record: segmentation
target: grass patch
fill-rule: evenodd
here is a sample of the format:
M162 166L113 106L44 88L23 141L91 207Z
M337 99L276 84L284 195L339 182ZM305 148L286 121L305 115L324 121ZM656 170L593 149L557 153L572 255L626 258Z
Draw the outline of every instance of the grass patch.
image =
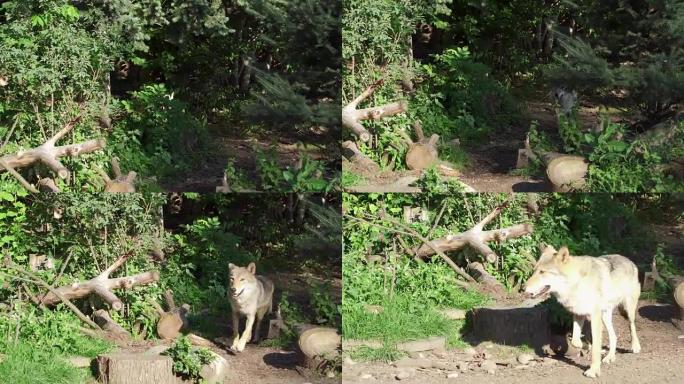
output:
M449 320L429 306L419 304L405 297L398 296L385 302L382 306L384 310L377 314L368 313L362 305L348 306L344 314L343 333L345 339L374 340L381 340L385 347L377 349L363 347L355 349L351 358L369 360L381 360L390 361L400 357L399 353L393 346L399 342L419 339L434 336L445 336L449 347L463 348L467 344L461 340L464 321Z
M395 361L407 355L406 353L398 350L394 347L385 345L381 348L372 348L365 346L361 346L352 350L349 355L353 360L360 361Z
M357 174L343 168L342 175L342 187L346 187L358 185L363 185L367 183L366 179L361 175Z
M83 383L89 375L86 369L80 369L73 367L53 352L42 349L33 344L23 343L10 346L3 352L5 358L0 364L0 383L15 384L68 384Z
M446 143L439 146L440 159L446 161L453 167L458 170L461 170L465 168L469 165L469 159L468 155L460 146L456 146L450 143Z

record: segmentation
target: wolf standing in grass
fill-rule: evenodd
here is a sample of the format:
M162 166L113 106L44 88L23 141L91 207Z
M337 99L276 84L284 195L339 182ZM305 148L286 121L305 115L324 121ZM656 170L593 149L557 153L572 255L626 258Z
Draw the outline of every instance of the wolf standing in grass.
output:
M240 267L230 263L229 268L230 289L229 291L232 313L233 339L231 350L235 351L242 352L252 333L253 326L256 320L256 327L253 340L258 343L260 333L262 320L265 314L272 312L272 301L274 290L274 283L265 277L255 275L256 267L254 263L250 263L247 267ZM240 336L238 331L240 314L247 317L246 324L242 336Z
M525 292L535 297L550 292L573 316L572 346L581 347L581 332L585 317L591 321L592 347L592 361L589 369L584 372L586 376L594 378L600 375L602 335L602 321L608 331L609 351L603 359L603 363L612 363L615 359L617 341L612 322L613 309L619 305L626 311L630 325L632 353L639 353L641 349L636 332L635 323L637 304L640 294L640 287L637 267L633 262L621 255L607 255L599 257L581 256L571 256L566 246L557 251L552 246L547 246L536 265L534 272L525 285Z

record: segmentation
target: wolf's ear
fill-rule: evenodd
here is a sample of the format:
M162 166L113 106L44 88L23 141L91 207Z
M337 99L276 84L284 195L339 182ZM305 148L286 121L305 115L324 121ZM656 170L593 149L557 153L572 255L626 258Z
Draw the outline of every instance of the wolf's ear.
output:
M229 263L229 270L233 270L235 267L235 265L231 263Z
M256 266L254 262L252 262L247 266L247 270L252 274L255 274L256 270Z
M569 260L570 256L568 248L566 246L562 246L558 252L557 251L556 257L563 263Z

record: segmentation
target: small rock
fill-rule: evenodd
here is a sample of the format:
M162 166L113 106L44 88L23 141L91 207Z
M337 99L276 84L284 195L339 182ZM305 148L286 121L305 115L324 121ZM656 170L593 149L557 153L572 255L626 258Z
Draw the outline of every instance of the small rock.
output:
M495 362L490 360L484 360L480 365L480 366L484 372L485 371L490 374L494 374L496 370L497 367Z
M485 350L485 351L482 352L482 355L485 360L489 360L493 358L493 354L490 352Z
M467 372L469 368L469 363L467 362L459 362L458 365L459 370L463 373Z
M66 359L68 363L77 368L85 368L90 367L92 359L86 357L78 356L74 356ZM2 361L1 357L0 361Z
M470 357L476 356L477 352L474 348L470 347L463 349L463 353Z
M346 365L353 365L357 364L356 362L352 360L352 358L348 356L345 356L344 360L343 358L343 364Z
M402 358L401 360L395 361L393 365L398 368L431 368L433 364L430 359L422 359Z
M679 339L684 339L684 333L683 335L679 335L678 338Z
M426 358L426 355L422 352L411 352L408 354L410 358L417 359L422 359Z
M228 370L228 363L226 359L219 355L211 351L209 352L214 356L214 360L210 363L203 366L200 371L200 377L208 384L214 384L222 382Z
M461 320L466 318L466 310L458 309L444 309L437 311L441 314L448 319L453 320Z
M521 364L525 365L527 364L535 358L530 354L528 353L524 353L517 356L517 361Z
M326 377L330 378L334 378L336 376L334 371L332 370L330 370L326 372Z
M452 378L456 378L460 375L459 374L458 372L450 372L448 373L447 374L447 378L454 379Z
M537 361L533 360L531 361L526 365L528 365L532 367L537 365L538 363Z
M365 380L373 380L375 379L372 374L366 373L362 373L359 377L360 379Z
M395 377L397 380L401 380L409 378L415 374L415 370L413 369L401 369L395 376Z

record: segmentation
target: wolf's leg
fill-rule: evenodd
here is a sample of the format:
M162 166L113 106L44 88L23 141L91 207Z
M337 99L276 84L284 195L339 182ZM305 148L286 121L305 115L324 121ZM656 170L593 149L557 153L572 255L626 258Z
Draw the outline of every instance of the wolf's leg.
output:
M236 350L238 345L239 339L239 313L236 311L232 311L232 323L233 331L232 335L233 339L231 347L231 350Z
M242 352L245 347L247 342L250 338L252 334L253 325L255 320L255 313L251 313L247 315L246 327L244 331L238 342L237 351Z
M634 294L625 301L625 307L630 325L631 341L631 348L633 353L640 353L641 348L639 340L636 332L635 321L638 301L640 290L636 290L635 294Z
M602 311L602 320L607 330L609 342L609 350L607 354L602 361L604 363L611 363L615 361L616 346L617 342L612 320L613 309Z
M585 316L573 315L573 329L571 343L573 347L581 349L582 347L581 334L582 330L585 320Z
M601 321L601 311L599 310L592 313L591 318L592 348L591 354L592 360L590 367L583 375L594 378L600 376L601 360L602 329L603 325Z
M256 343L258 343L261 335L262 324L264 315L267 310L267 306L266 308L260 309L257 310L256 319L255 321L256 323L255 329L252 341Z

